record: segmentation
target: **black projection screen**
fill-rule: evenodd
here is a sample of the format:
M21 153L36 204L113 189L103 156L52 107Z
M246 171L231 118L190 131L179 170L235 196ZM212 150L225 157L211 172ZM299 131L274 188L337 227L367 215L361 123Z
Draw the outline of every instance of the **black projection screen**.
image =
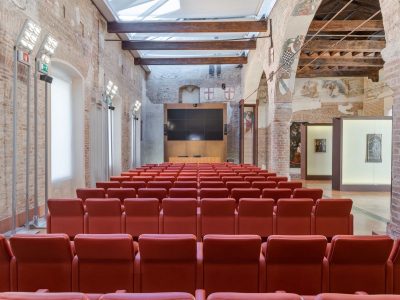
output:
M215 141L224 139L223 126L223 109L167 109L167 136L169 141L191 141L202 140Z

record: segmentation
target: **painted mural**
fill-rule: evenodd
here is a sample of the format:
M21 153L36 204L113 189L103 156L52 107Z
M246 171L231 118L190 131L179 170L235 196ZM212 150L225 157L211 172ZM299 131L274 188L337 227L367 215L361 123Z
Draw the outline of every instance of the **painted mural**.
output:
M293 12L292 16L300 16L313 15L317 10L321 2L321 0L301 0L296 6Z
M301 168L301 125L304 124L308 124L304 122L294 122L291 124L290 131L290 167L293 168Z

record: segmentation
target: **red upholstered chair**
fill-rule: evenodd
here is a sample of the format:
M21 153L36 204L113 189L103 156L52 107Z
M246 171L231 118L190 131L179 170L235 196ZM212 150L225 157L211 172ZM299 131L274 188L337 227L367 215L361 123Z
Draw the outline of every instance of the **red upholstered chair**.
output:
M100 234L109 234L122 233L123 231L121 201L118 199L113 199L88 199L86 202L86 209L87 213L85 215L85 233Z
M231 192L231 197L235 199L237 204L238 204L240 199L243 198L260 198L261 194L261 192L259 189L251 188L233 188Z
M199 171L198 175L201 179L201 177L214 176L218 176L218 173L217 172L203 171Z
M127 171L129 172L121 172L121 176L126 176L132 178L130 177L135 176L139 175L139 172L131 172Z
M262 198L269 198L274 199L275 203L276 202L280 199L286 199L291 198L292 192L290 189L280 189L270 188L266 188L262 190Z
M146 182L142 181L125 181L121 183L121 188L133 188L137 191L141 188L146 188L147 185Z
M177 179L177 181L197 181L197 176L178 176Z
M107 294L102 296L100 300L195 300L194 296L193 295L188 293L174 292L166 292L164 293L137 293L133 294L127 293L123 293Z
M103 188L107 193L107 189L110 188L117 188L121 187L121 183L118 181L103 181L101 182L96 182L96 188Z
M199 181L200 183L205 182L210 182L221 181L221 180L220 176L199 176Z
M167 175L160 175L158 176L154 176L153 180L156 181L168 181L172 182L172 183L176 181L176 177L175 176Z
M199 193L200 199L207 198L227 198L229 195L229 190L226 188L201 188Z
M153 176L143 176L139 175L141 176L132 176L131 180L134 181L143 181L147 183L148 182L153 180Z
M144 172L140 172L140 176L149 176L153 177L158 176L159 172L155 172L149 171L148 170Z
M272 181L253 181L251 185L252 188L257 188L261 190L262 191L267 188L271 189L275 189L277 185L276 182Z
M131 176L110 176L110 181L116 181L120 183L124 181L128 181L131 180Z
M232 189L235 188L251 188L251 183L247 181L229 181L225 183L226 188L231 192Z
M159 200L156 198L137 198L135 199L126 199L124 202L124 207L123 220L125 223L125 233L129 234L136 238L143 234L159 234Z
M267 181L273 181L277 183L278 184L280 182L284 181L288 181L288 177L282 176L268 176L270 177L266 177Z
M141 198L157 198L161 203L161 200L167 197L167 190L164 188L142 188L138 190L138 197Z
M196 188L197 190L198 185L197 181L175 181L174 186L174 188Z
M302 188L303 185L302 182L298 181L282 181L278 183L277 188L281 189L282 188L288 188L292 190L292 193L295 189Z
M224 182L220 181L219 182L219 179L215 181L200 181L199 183L199 187L200 189L205 188L225 188L225 186Z
M203 261L204 283L204 289L208 295L217 292L229 291L234 292L255 293L263 291L264 283L265 262L260 250L261 248L261 237L253 235L228 236L224 235L205 235L203 243Z
M173 198L197 198L197 189L193 188L171 188L170 191L170 197Z
M161 225L162 229L161 233L170 234L192 234L197 236L198 232L197 231L198 216L197 215L197 199L193 198L192 199L178 198L167 198L162 200Z
M266 271L267 282L266 286L267 292L273 292L282 291L304 295L316 295L322 292L328 292L328 263L325 257L325 252L327 244L327 239L322 236L281 236L277 235L268 237L267 242L263 244L263 251L266 262Z
M328 293L327 293L320 294L315 297L315 300L398 300L400 296L396 295L378 295L358 294L356 295L352 294L348 294Z
M114 292L118 290L125 290L128 292L134 292L134 273L133 268L135 255L132 237L128 234L85 234L83 235L77 235L74 240L76 255L73 261L73 273L74 277L73 290L77 290L85 293L105 293Z
M70 240L68 236L64 234L39 234L35 235L16 235L10 238L10 242L14 257L11 261L11 274L16 274L12 281L12 290L17 291L32 292L41 289L47 289L51 292L65 292L72 291L72 285L71 281L72 275L72 266L73 252L71 248Z
M243 177L241 176L221 176L221 180L226 184L226 182L231 181L229 182L234 181L243 181Z
M312 215L312 222L313 234L323 235L329 238L331 238L336 235L353 235L353 215L351 214L352 204L352 199L321 199L316 201L317 202Z
M49 211L47 219L47 233L65 233L71 238L80 233L84 233L84 208L83 203L81 199L48 199L48 207Z
M251 176L246 176L245 175L244 180L249 182L252 183L256 181L264 181L267 179L263 176L255 175Z
M277 204L276 215L276 234L281 235L311 235L311 215L314 203L311 199L280 199Z
M210 300L302 300L304 299L300 296L296 294L284 293L236 293L226 292L223 292L219 293L214 293L210 295L207 299Z
M393 293L398 294L400 294L400 240L396 240L394 245L390 256L390 262L392 262L393 266Z
M258 198L254 199L248 198L243 198L239 200L238 213L238 228L237 232L239 235L246 234L251 234L258 235L262 237L267 237L273 234L273 229L274 220L273 216L274 204L275 203L273 199L262 199Z
M180 291L190 293L194 295L196 288L198 288L201 278L199 278L196 237L193 235L171 235L167 234L161 235L150 235L144 234L139 237L139 243L140 253L136 256L135 263L135 292L145 293L154 292Z
M132 188L111 188L107 190L107 197L110 198L118 198L122 202L125 200L123 199L132 198L136 198L136 190Z
M64 293L34 292L6 292L4 293L0 293L0 299L5 300L89 300L88 296L84 294L80 293L64 292Z
M0 292L9 291L11 290L11 284L10 263L13 256L9 243L5 237L3 236L5 235L0 235Z
M77 198L81 199L84 203L88 198L105 198L106 195L105 192L104 188L77 188L76 191Z
M162 188L166 190L168 194L170 188L174 187L173 186L173 183L170 181L149 181L147 184L147 188Z
M201 232L201 236L205 236L207 234L235 234L235 216L236 200L228 198L224 199L220 198L206 198L201 201L200 205L201 209L200 220Z
M293 191L293 198L312 198L315 204L317 200L322 198L323 194L323 190L321 189L300 188L299 188Z
M267 179L269 177L276 177L277 175L278 174L274 172L270 172L262 171L258 173L259 175L263 176Z
M350 294L359 291L365 292L369 294L379 294L392 293L393 289L392 279L393 273L392 261L388 261L393 245L393 240L386 236L337 236L333 237L328 257L329 265L329 282L330 292L337 293L346 293Z

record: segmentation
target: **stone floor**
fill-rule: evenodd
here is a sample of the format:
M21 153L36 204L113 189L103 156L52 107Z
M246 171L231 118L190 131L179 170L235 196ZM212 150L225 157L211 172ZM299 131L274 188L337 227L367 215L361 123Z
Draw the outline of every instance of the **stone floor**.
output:
M322 188L324 191L324 196L328 198L349 198L353 200L353 208L352 212L354 216L354 234L359 235L370 235L372 232L380 234L384 234L386 231L386 225L390 220L390 192L345 192L332 190L331 181L305 181L304 183L305 187L309 187Z

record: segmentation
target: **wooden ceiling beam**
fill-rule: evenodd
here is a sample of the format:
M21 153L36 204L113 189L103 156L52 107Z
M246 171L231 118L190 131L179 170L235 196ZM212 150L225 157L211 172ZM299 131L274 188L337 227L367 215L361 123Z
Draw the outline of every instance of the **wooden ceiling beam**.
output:
M381 52L386 46L386 41L366 40L344 40L339 42L332 40L314 40L307 43L303 49L303 51L324 51L355 52Z
M366 20L332 20L321 32L350 32L354 30ZM369 20L362 26L355 31L362 32L375 32L384 31L383 20ZM326 25L330 21L325 21L314 20L310 25L309 32L316 32Z
M139 58L135 59L135 65L195 65L230 64L247 64L247 57L195 57L191 58Z
M198 22L185 21L179 22L108 22L108 32L111 33L184 33L207 32L267 32L268 24L266 20L262 20L260 21L232 21L210 22L212 21Z
M321 69L317 70L307 69L305 72L304 70L297 72L296 77L299 78L307 78L330 77L367 77L374 81L379 81L379 68L371 68L373 69L365 68L367 69L345 70L333 70Z
M122 49L125 50L245 50L256 49L256 40L230 41L214 41L122 41Z
M355 57L350 58L344 57L321 57L317 59L310 57L302 57L299 62L299 66L305 66L310 64L310 66L336 66L359 67L379 67L379 68L383 67L384 63L383 59L379 58Z

